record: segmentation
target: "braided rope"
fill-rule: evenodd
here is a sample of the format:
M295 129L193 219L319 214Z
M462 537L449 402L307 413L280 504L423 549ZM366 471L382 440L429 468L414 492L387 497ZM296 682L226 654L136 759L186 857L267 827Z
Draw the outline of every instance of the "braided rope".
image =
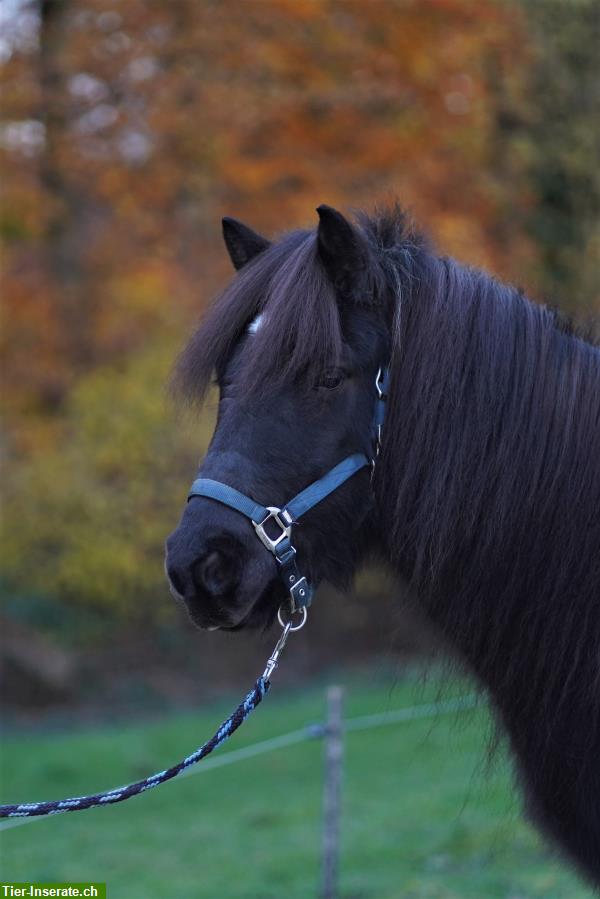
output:
M0 805L0 818L17 818L53 815L121 802L140 794L176 777L193 765L200 761L222 745L240 726L259 704L270 688L270 681L263 675L256 682L253 688L232 714L220 727L212 738L176 765L138 781L112 790L87 796L51 801L10 805Z

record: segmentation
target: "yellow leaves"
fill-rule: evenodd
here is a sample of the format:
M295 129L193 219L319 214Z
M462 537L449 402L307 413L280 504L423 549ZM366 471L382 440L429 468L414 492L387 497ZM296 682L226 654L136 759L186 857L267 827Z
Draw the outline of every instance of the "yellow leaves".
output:
M103 368L79 383L70 399L62 430L54 445L32 449L27 463L8 463L4 506L2 576L13 588L24 592L35 590L60 596L70 601L110 608L122 614L151 614L155 603L164 600L162 564L164 536L176 525L199 457L205 450L213 425L209 414L201 423L187 428L180 421L175 429L166 408L164 386L174 353L173 345L153 345L123 368Z

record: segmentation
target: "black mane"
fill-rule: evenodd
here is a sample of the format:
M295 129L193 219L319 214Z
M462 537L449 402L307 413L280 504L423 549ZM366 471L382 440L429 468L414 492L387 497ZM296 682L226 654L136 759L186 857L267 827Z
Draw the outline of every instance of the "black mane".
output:
M244 375L249 392L265 383L278 386L286 380L308 378L314 383L328 367L337 365L341 351L342 337L334 290L318 256L315 230L297 230L286 234L239 271L209 310L176 363L172 381L173 394L195 405L201 404L215 373L223 367L233 347L254 317L261 312L268 313L265 324L255 342L256 351ZM421 279L432 279L431 288L439 289L434 271L437 258L431 251L427 239L416 229L400 206L396 204L370 215L359 211L355 218L368 247L370 289L365 292L365 301L394 305L398 319L403 300L410 294L427 293ZM486 283L489 289L509 295L521 292L500 284L483 273L457 266L463 280ZM555 307L544 311L548 321L567 334L576 334L572 320Z
M236 343L254 317L260 312L265 312L265 325L255 337L255 351L243 376L247 392L267 384L276 388L287 379L317 381L326 369L338 364L342 348L342 336L334 289L317 254L316 233L312 230L298 230L287 234L241 269L216 301L181 355L174 370L173 392L195 405L202 402L215 372L219 372ZM423 239L412 230L400 208L394 207L372 217L359 213L358 218L369 248L369 287L363 302L392 304L396 298L398 271L409 277L412 255Z
M202 401L214 374L222 369L236 343L258 313L265 313L265 323L254 337L255 350L247 370L240 373L248 392L265 384L276 386L289 378L319 377L326 368L337 363L341 354L342 338L334 291L317 256L315 232L310 231L295 231L284 236L239 271L209 312L179 359L174 372L174 390L194 404Z

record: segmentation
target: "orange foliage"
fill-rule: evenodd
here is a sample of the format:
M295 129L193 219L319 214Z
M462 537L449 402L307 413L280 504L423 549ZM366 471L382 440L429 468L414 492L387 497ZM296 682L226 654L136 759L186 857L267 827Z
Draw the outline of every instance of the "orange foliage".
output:
M33 123L34 142L5 146L4 172L10 172L1 220L7 251L6 375L13 403L54 402L82 371L141 348L152 334L197 310L226 275L225 260L214 252L221 214L235 214L270 232L313 221L313 208L322 201L348 208L398 195L436 235L444 249L514 277L525 269L528 249L519 228L503 229L496 223L517 217L527 199L520 185L519 164L498 151L497 93L519 89L515 77L526 51L519 15L509 6L486 0L475 5L467 0L389 0L385 2L290 0L161 3L133 0L119 4L100 0L44 4L52 11L42 22L40 42L14 52L4 65L6 119Z

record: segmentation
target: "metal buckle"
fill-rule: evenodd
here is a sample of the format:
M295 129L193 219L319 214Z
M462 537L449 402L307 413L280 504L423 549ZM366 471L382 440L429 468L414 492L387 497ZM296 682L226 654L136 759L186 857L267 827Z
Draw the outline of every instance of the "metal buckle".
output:
M276 553L276 548L285 538L290 539L293 521L287 512L277 507L266 507L269 514L260 522L251 521L254 527L257 535L265 547L274 554ZM265 529L265 525L272 519L281 530L280 534L273 538L268 535Z
M290 596L293 607L292 611L294 612L299 611L307 605L310 600L309 587L308 582L305 576L302 576L289 587Z

